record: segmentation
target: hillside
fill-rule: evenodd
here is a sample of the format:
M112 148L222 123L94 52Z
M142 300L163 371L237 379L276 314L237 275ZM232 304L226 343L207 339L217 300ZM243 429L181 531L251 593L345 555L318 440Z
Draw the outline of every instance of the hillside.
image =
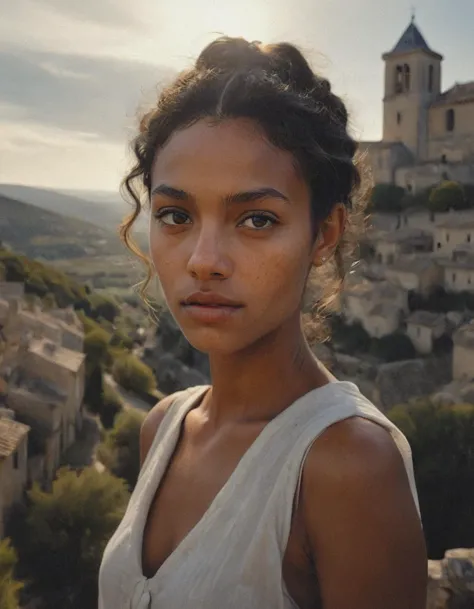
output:
M48 211L60 214L64 216L88 222L112 232L116 231L123 218L130 210L129 206L121 199L119 194L105 192L85 190L58 191L47 189L11 184L0 184L0 193L7 197L33 205ZM138 222L137 229L142 231L147 229L145 217Z
M125 252L117 234L110 230L106 230L88 222L63 216L20 201L0 195L0 241L12 248L32 258L42 258L52 260L68 258L80 258L86 256L109 255Z

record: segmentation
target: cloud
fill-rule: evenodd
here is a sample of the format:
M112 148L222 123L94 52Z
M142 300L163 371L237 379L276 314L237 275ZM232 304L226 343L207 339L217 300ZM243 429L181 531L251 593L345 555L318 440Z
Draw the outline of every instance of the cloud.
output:
M13 108L25 121L65 130L93 133L109 141L124 142L135 125L137 107L144 101L154 99L157 86L169 80L173 74L172 70L145 63L108 58L95 58L53 53L14 52L0 51L0 105L6 108Z

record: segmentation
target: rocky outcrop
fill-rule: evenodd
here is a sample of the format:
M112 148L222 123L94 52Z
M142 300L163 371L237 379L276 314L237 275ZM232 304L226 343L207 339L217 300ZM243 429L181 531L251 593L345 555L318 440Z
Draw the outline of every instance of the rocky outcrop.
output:
M209 370L209 364L207 356L193 348L184 336L172 316L167 310L160 314L158 326L155 333L149 336L145 344L142 358L145 363L154 370L158 386L161 391L167 394L196 385L208 384L210 379Z
M454 549L446 552L444 559L440 561L430 560L428 564L428 586L427 609L474 609L474 549Z

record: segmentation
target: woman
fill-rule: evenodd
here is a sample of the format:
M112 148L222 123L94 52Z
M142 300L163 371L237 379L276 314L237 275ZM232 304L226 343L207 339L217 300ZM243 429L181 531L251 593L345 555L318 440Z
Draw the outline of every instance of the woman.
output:
M356 144L347 132L347 113L342 101L331 92L329 83L314 74L299 51L290 44L264 45L224 37L207 46L194 66L162 93L156 108L143 119L134 147L137 162L124 182L137 207L121 231L130 247L129 230L141 210L139 187L144 187L151 209L150 236L151 261L170 310L191 345L210 356L211 387L195 387L165 398L148 414L141 432L142 470L125 517L105 551L100 577L100 609L425 609L427 563L409 445L401 432L348 382L338 382L313 355L303 334L301 319L302 301L312 271L334 270L341 281L344 267L342 251L360 189L360 174L354 159ZM319 310L327 304L321 295Z

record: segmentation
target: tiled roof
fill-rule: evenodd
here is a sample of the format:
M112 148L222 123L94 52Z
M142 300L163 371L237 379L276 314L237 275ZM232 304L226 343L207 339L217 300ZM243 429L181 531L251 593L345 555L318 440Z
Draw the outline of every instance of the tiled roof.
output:
M17 448L20 442L30 429L28 426L5 417L0 417L0 461L10 456Z
M437 105L459 103L474 101L474 80L466 83L457 83L438 97L432 105Z
M429 47L427 43L414 21L412 21L404 32L395 46L387 55L401 54L408 53L417 50L421 50L441 57Z

